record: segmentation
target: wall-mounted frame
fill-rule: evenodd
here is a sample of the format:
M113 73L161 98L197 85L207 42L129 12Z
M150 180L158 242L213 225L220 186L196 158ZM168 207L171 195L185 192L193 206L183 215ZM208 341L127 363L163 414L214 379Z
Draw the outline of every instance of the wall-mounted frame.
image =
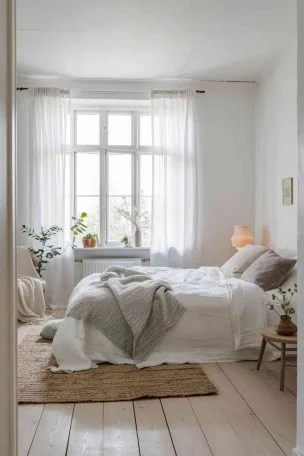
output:
M283 179L282 180L282 199L283 205L292 205L293 203L293 178L291 177Z

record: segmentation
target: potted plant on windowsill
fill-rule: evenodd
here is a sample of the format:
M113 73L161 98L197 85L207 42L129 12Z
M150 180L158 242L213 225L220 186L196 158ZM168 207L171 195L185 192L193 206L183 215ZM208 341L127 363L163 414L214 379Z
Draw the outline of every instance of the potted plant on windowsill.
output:
M272 301L267 304L268 308L276 312L280 316L280 320L279 324L276 329L277 333L284 336L291 336L297 333L297 326L293 322L290 317L295 313L295 309L291 301L295 293L297 293L297 284L294 284L294 288L289 288L286 290L280 287L276 293L272 294Z
M76 240L77 236L85 233L87 229L87 225L85 224L85 220L88 216L87 212L82 212L79 217L72 217L72 224L71 229L70 227L73 236L72 241L72 247L73 249L77 247Z
M95 248L97 245L97 234L95 233L87 233L82 239L82 243L84 248Z

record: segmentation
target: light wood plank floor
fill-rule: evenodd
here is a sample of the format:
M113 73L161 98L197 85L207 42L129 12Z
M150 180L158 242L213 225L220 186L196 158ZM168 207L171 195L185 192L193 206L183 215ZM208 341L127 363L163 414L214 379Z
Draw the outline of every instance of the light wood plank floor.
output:
M259 373L255 369L255 362L242 362L240 363L219 363L202 365L205 371L218 388L219 394L215 396L142 400L131 402L119 402L84 404L19 405L19 456L201 456L289 456L295 443L296 421L296 367L286 367L286 392L279 392L279 362L264 363ZM40 327L27 325L18 327L18 343L29 333L36 334Z

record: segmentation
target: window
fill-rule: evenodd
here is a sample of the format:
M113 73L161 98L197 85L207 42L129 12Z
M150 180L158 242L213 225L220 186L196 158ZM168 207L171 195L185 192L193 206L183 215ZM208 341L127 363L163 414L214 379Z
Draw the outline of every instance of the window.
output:
M121 245L121 239L127 235L130 241L134 246L135 222L140 226L142 242L142 246L149 246L151 239L152 176L152 151L151 116L148 111L144 112L137 110L114 111L96 110L90 112L74 110L74 210L76 217L83 211L89 214L87 223L89 232L97 232L101 245Z

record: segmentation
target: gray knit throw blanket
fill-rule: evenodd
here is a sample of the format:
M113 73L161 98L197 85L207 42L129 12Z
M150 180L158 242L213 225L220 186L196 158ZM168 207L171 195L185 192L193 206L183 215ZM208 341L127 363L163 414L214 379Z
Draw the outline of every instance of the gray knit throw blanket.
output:
M112 266L102 273L99 280L95 278L85 286L78 285L72 293L67 311L67 317L84 320L95 326L99 330L114 344L137 363L145 360L169 329L178 322L185 310L172 293L169 285L163 282L153 280L148 276L135 270L116 266Z

